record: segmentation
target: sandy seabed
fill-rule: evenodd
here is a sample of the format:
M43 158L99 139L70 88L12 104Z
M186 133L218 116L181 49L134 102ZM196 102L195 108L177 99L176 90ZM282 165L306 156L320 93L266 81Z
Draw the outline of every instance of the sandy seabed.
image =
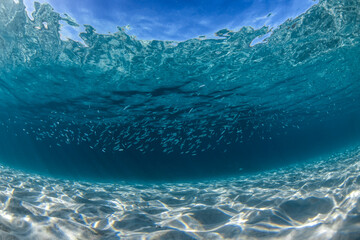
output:
M123 182L117 183L95 183L61 180L22 172L5 167L0 167L0 240L27 239L151 239L310 239L360 239L360 148L353 148L323 159L264 172L225 179L191 183L131 184Z

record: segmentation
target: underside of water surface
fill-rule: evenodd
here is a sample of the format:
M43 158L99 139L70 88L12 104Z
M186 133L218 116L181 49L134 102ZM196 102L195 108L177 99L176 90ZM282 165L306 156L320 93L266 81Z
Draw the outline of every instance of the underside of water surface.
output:
M115 33L99 34L94 27L86 24L79 41L63 38L60 31L66 26L79 26L69 15L58 14L49 4L35 3L35 11L28 14L22 1L0 0L0 165L0 238L11 239L286 239L360 239L360 182L359 177L360 105L360 3L356 0L321 0L298 17L287 20L276 28L264 27L258 29L243 27L238 31L223 29L210 38L202 37L181 41L140 40L120 28Z

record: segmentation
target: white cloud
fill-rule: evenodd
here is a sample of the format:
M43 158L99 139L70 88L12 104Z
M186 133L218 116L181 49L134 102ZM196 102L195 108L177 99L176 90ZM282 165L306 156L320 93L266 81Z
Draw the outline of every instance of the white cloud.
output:
M149 10L145 13L133 14L128 14L117 9L111 9L108 14L106 19L99 19L95 14L97 10L94 6L85 7L79 2L75 2L70 9L68 1L52 0L24 0L24 3L30 18L30 13L34 11L34 1L43 3L48 2L54 7L55 11L62 13L67 13L81 25L86 24L92 25L96 29L98 33L112 33L117 31L117 26L124 26L129 24L132 28L129 33L137 36L141 39L180 40L184 40L202 35L212 36L217 31L221 29L226 28L233 30L238 30L244 26L251 26L255 28L259 28L265 25L273 27L276 27L288 18L293 18L304 12L311 6L316 3L312 0L289 0L264 2L263 0L254 0L249 8L228 19L218 19L218 16L205 15L197 16L196 10L192 9L179 13L179 20L172 15L166 14L159 16ZM61 34L63 39L69 38L80 41L78 35L84 29L70 27L63 23ZM272 15L268 16L269 12Z

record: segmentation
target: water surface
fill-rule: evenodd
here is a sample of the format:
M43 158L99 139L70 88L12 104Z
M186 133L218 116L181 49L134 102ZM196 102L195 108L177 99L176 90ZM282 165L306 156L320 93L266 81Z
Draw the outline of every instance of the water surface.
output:
M358 235L358 163L360 79L360 13L360 4L354 0L321 0L300 16L286 21L276 28L263 27L258 29L244 27L239 30L220 29L213 38L200 37L183 41L140 40L120 28L113 34L100 34L89 24L79 36L82 42L63 38L59 33L64 26L78 26L69 16L57 13L50 5L36 3L34 11L29 18L22 1L4 0L0 2L0 158L3 165L0 186L0 236L28 239L120 239L139 239L143 237L166 239L244 239L248 238L321 239L355 239ZM266 39L255 44L258 37Z

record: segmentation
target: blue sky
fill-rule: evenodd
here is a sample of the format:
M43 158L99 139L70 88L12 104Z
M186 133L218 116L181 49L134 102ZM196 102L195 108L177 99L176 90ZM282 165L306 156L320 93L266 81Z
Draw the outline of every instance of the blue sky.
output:
M184 40L204 35L212 37L215 32L221 29L226 28L233 30L238 30L243 26L248 25L258 28L264 25L275 27L283 22L288 18L293 18L304 12L316 2L312 0L35 0L42 3L47 2L51 4L58 13L67 13L81 25L86 24L92 25L96 28L98 33L104 33L115 32L117 26L130 26L129 34L136 35L139 39L178 40ZM62 32L62 38L70 37L74 39L78 39L77 34L83 30L83 27L75 28L64 25ZM23 0L29 13L33 11L33 4L34 0Z

